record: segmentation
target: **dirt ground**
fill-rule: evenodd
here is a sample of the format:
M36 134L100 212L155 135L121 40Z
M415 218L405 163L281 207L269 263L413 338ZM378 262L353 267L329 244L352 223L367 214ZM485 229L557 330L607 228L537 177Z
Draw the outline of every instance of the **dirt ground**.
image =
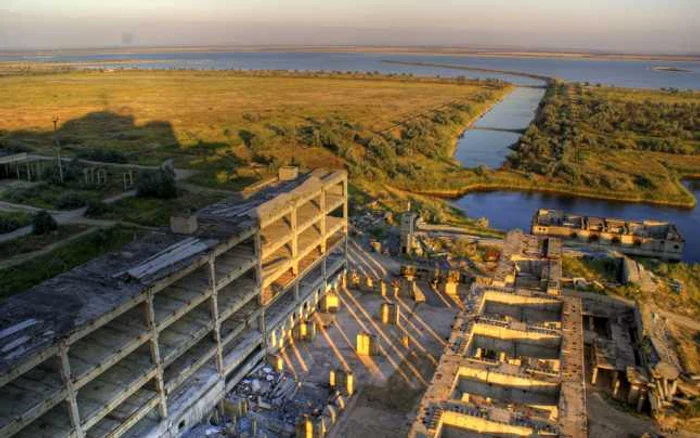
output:
M409 297L388 298L400 307L400 325L382 325L379 315L381 303L387 300L379 294L351 289L340 291L341 306L332 325L321 329L313 342L291 344L284 349L282 355L285 360L287 369L297 374L298 379L326 383L331 369L345 366L354 372L357 391L331 431L329 437L343 438L406 437L419 402L432 377L443 350L458 308L454 299L433 291L427 285L421 288L426 295L426 302L418 305ZM352 245L350 257L351 268L379 277L389 278L399 270L395 260L367 252L358 245ZM380 349L376 356L362 357L357 355L355 349L356 336L360 331L376 335ZM402 341L406 335L410 340L408 349Z

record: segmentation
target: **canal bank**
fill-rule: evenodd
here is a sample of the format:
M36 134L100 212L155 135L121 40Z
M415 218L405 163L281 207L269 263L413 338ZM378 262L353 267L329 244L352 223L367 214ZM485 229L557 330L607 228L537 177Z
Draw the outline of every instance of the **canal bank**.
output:
M563 187L553 187L543 188L541 184L531 187L525 182L508 186L495 182L474 184L451 193L422 193L428 195L457 198L452 204L471 217L487 217L491 228L501 230L518 229L529 230L532 216L540 208L552 209L590 216L612 217L629 220L642 220L649 219L669 221L677 225L687 242L684 254L684 262L700 262L700 224L700 210L696 205L665 205L657 200L639 199L604 199L607 195ZM482 166L498 169L505 162L513 144L519 142L520 134L498 130L511 130L526 129L535 117L546 90L518 87L468 128L460 138L454 156L464 167L471 168ZM700 180L690 180L683 183L688 192L697 201L700 197Z

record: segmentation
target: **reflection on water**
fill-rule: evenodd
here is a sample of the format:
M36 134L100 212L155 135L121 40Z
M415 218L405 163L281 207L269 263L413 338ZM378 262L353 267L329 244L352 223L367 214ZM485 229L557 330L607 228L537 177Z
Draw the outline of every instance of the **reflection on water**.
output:
M474 124L474 129L467 130L459 140L456 149L455 158L461 162L464 167L475 167L483 165L493 168L499 168L503 163L510 152L509 147L517 142L520 136L519 134L507 132L484 130L490 128L500 129L523 130L527 128L534 116L540 101L545 93L545 89L519 87L507 96Z
M517 142L520 136L514 133L480 130L468 130L463 135L458 142L455 154L455 158L465 167L471 168L483 165L493 168L499 168L511 151L509 147Z
M625 203L613 201L599 200L536 192L517 192L495 191L493 192L478 192L469 194L455 201L455 205L473 217L487 217L492 227L504 230L518 228L526 231L530 229L531 218L537 210L541 208L562 210L568 212L588 215L619 218L629 220L653 219L670 221L678 226L686 241L684 261L700 262L700 209L684 209L644 204ZM700 181L687 182L696 199L700 197Z

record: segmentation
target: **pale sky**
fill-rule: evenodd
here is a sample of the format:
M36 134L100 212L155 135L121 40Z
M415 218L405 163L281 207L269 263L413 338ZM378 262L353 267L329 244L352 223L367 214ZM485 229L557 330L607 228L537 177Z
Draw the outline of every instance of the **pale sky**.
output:
M667 53L700 53L700 0L350 0L0 0L0 49L13 49L177 45L265 45L272 44L303 45L477 45Z

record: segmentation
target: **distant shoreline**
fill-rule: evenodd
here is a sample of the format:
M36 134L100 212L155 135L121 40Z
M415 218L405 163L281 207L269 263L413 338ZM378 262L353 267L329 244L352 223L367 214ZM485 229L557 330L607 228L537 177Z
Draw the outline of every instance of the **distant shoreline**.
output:
M472 57L514 58L542 58L584 60L597 60L662 61L677 62L681 61L694 62L700 62L700 54L679 54L675 55L581 51L576 50L566 51L551 50L497 49L451 46L408 46L402 47L392 46L281 46L230 46L124 47L72 49L0 50L0 56L17 56L44 57L60 55L83 55L90 54L115 55L138 54L171 53L194 53L246 52L253 53L278 52L287 53L299 52L316 53L354 53L442 55Z

